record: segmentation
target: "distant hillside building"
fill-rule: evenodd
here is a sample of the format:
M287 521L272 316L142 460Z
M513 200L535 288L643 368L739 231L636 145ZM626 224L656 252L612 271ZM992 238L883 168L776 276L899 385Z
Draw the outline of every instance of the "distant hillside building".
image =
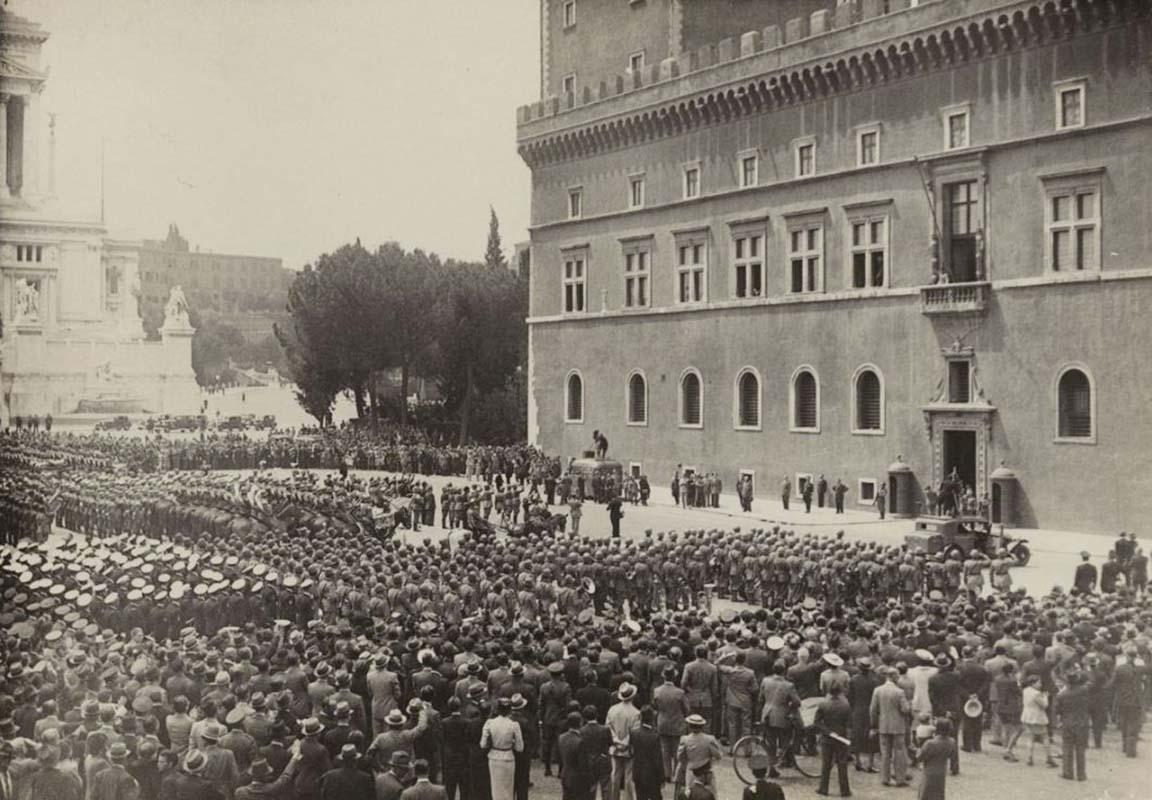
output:
M197 248L193 251L174 223L163 240L144 240L140 252L139 266L141 281L140 305L145 317L163 307L172 286L181 286L193 310L226 313L254 311L283 311L287 291L294 273L283 268L281 258L204 252Z
M541 0L541 99L518 110L518 150L532 171L529 438L566 458L590 448L593 428L607 433L612 455L665 487L678 464L721 473L728 492L742 473L754 476L757 497L777 498L786 475L795 494L813 475L846 481L851 506L870 506L883 483L898 514L924 510L927 489L954 472L1007 524L1113 530L1139 528L1152 514L1152 432L1145 395L1152 384L1152 230L1147 211L1152 205L1152 2L1135 0Z

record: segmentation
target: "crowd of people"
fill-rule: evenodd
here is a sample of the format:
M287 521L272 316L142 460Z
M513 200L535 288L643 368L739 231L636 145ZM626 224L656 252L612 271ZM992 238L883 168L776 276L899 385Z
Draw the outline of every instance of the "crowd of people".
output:
M484 520L483 498L465 494L453 533L441 542L383 535L371 522L379 509L427 512L419 479L226 471L135 471L129 449L81 438L28 437L3 442L0 481L28 522L2 550L0 634L0 788L5 799L136 798L331 798L521 800L529 796L534 762L563 797L578 800L630 791L639 800L663 796L716 797L716 767L726 750L755 728L769 747L751 796L770 797L804 708L815 708L813 735L825 758L819 791L849 793L850 765L891 785L907 784L918 764L922 796L937 797L973 754L995 746L1007 761L1039 754L1069 780L1088 778L1087 750L1115 725L1125 755L1136 757L1142 713L1152 699L1152 602L1137 581L1138 545L1127 536L1114 582L1078 569L1072 587L1034 598L1012 585L1006 563L941 560L913 550L780 529L647 532L639 538L595 540L551 529L498 536ZM46 515L72 533L47 536ZM713 613L714 598L747 601Z

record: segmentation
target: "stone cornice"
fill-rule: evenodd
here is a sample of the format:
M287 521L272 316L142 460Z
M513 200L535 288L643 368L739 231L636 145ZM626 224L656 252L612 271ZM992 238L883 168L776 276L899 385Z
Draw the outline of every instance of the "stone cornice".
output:
M553 98L518 110L518 152L530 167L574 159L839 94L858 91L965 63L1069 38L1088 31L1147 22L1152 5L1145 0L945 0L830 29L835 20L822 11L811 20L821 33L804 38L804 26L788 26L789 43L765 50L759 32L746 33L738 44L728 38L718 47L663 61L646 76L635 75L627 93L622 78L611 88L602 83L595 97L587 86L578 97Z
M573 323L595 323L610 319L645 318L664 317L669 315L692 314L782 306L888 300L910 297L919 298L922 287L901 287L879 289L847 289L821 293L787 294L749 299L727 299L698 304L675 305L637 309L617 309L601 312L588 312L581 314L558 314L530 317L525 321L530 325ZM1048 273L1031 277L991 281L992 292L1018 289L1064 285L1097 285L1119 281L1152 280L1152 267L1139 269L1109 270L1070 274Z
M38 24L8 11L0 11L0 47L12 41L30 42L39 45L44 43L51 35Z

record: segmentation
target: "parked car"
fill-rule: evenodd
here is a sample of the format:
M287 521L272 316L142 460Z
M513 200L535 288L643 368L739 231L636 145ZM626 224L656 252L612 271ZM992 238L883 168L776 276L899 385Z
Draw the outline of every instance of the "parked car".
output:
M255 424L256 429L272 431L276 429L276 417L270 414L262 416Z
M95 430L99 431L122 430L129 430L132 426L131 420L127 416L119 415L110 419L98 421L95 426Z
M1026 539L1010 537L1004 534L1002 525L997 532L990 521L982 517L963 516L952 518L923 518L916 521L914 533L906 535L905 544L912 548L918 548L929 554L943 552L948 556L957 551L964 558L973 550L977 550L994 558L1002 547L1015 561L1017 566L1026 566L1032 557Z
M216 424L216 428L223 431L232 430L244 430L247 426L247 421L245 417L237 415L226 417Z

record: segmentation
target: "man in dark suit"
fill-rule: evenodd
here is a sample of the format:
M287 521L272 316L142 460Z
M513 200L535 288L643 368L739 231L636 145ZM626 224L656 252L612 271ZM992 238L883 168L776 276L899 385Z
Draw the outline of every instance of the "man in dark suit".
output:
M689 713L685 691L674 684L676 668L670 664L663 671L664 683L656 688L653 693L652 705L656 713L656 731L661 741L663 774L666 781L671 779L673 764L680 738L686 731L685 721Z
M709 661L707 647L700 645L695 650L695 660L685 666L680 686L686 692L690 713L699 715L708 720L710 728L714 723L713 710L718 689L718 671L716 666Z
M661 791L665 776L661 738L655 729L656 713L652 707L646 705L641 711L641 728L631 734L633 778L636 792L636 800L661 800Z
M1141 673L1147 671L1147 667L1138 667L1133 663L1138 656L1135 647L1127 647L1124 652L1125 661L1114 668L1113 675L1114 702L1117 710L1118 722L1125 756L1132 758L1137 757L1137 744L1144 713L1141 685Z
M822 770L817 794L828 796L832 768L834 763L838 772L840 795L845 798L851 795L849 784L847 765L850 753L850 741L848 737L851 726L851 707L843 695L843 691L840 685L833 683L829 687L827 696L817 706L814 725L819 729L822 759Z
M1074 578L1074 588L1082 594L1089 594L1095 591L1096 584L1098 579L1098 573L1096 567L1089 562L1090 554L1086 551L1082 551L1081 554L1082 563L1076 567Z
M1056 696L1051 713L1061 726L1063 756L1061 777L1067 780L1086 781L1086 753L1091 721L1090 716L1092 696L1086 684L1086 677L1084 673L1077 671L1066 676L1068 686Z
M357 765L360 758L360 753L354 744L344 744L339 754L339 766L324 773L319 780L320 796L323 800L375 800L375 788L373 780L369 775L359 769Z
M991 682L991 674L975 657L975 650L967 645L962 651L962 660L957 669L963 702L974 696L979 700L983 708L989 708L989 690ZM982 733L984 714L971 718L965 714L962 719L962 750L966 752L982 752Z
M557 745L561 775L562 796L563 800L587 800L593 792L594 781L588 751L581 730L583 719L579 713L573 712L566 716L565 732L558 737Z
M472 795L469 777L469 723L462 715L460 699L452 696L447 702L448 715L442 719L443 745L442 753L444 782L448 800L455 800L458 789L462 800L468 800Z
M952 659L946 654L941 653L935 660L938 672L928 678L928 690L933 716L938 719L945 718L950 720L955 731L959 728L964 700L959 677L955 671ZM958 746L951 762L951 774L954 776L959 774Z
M567 705L572 696L572 690L564 674L564 663L556 661L549 665L550 680L542 685L539 692L542 727L542 754L545 776L551 776L552 756L559 734Z
M587 705L582 710L584 723L580 730L588 756L594 786L598 785L603 799L609 796L612 766L609 752L612 742L612 734L607 726L598 722L599 713L595 706Z

